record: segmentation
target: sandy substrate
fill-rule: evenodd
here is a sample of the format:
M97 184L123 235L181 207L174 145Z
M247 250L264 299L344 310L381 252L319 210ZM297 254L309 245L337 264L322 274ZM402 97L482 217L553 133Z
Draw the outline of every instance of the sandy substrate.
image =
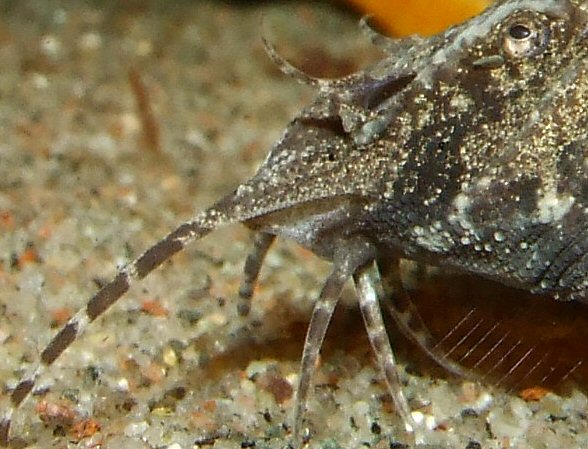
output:
M181 222L249 177L296 111L312 99L312 90L281 75L264 53L259 36L267 34L294 63L317 75L336 76L355 70L378 56L357 30L357 18L329 6L288 2L247 7L220 1L71 1L21 0L0 4L0 361L0 383L12 388L64 320L122 266ZM282 241L270 252L249 318L238 319L235 305L242 264L250 246L248 231L237 225L221 230L183 253L135 288L68 351L40 381L35 394L16 415L14 433L19 445L42 448L89 447L118 448L281 448L289 441L292 399L305 327L328 266L294 245ZM473 383L417 376L401 371L411 406L423 420L421 432L427 448L588 448L587 399L581 392L562 399L551 394L534 403ZM315 382L307 417L312 433L311 448L400 448L401 425L374 365L349 288L345 295L347 308L336 317ZM151 138L141 130L149 118L137 106L139 96L151 106Z

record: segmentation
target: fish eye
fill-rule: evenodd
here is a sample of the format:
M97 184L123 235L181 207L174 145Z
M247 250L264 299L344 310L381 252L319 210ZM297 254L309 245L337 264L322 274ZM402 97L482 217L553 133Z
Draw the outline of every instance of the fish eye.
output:
M520 41L527 40L531 37L533 33L531 29L525 25L516 23L509 28L508 33L509 37L516 41Z
M540 53L546 47L549 40L549 34L545 26L537 23L522 21L517 21L507 25L503 39L503 48L506 54L514 58L532 57Z

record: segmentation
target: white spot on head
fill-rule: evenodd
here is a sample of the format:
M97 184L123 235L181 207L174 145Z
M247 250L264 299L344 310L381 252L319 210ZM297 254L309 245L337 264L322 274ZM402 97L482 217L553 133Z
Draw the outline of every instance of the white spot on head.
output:
M417 244L421 247L431 252L440 253L447 252L454 244L450 236L443 232L440 232L440 229L434 225L430 225L427 229L420 226L415 226L412 230L412 234Z
M471 221L469 211L472 202L471 197L463 193L458 193L454 198L452 202L453 207L455 208L455 212L449 215L448 219L450 223L455 224L459 224L460 227L466 230L473 229L473 224Z
M450 98L450 107L457 112L467 112L473 104L473 100L469 97L462 94L458 94Z
M488 176L484 176L479 178L476 182L476 188L480 190L484 190L488 188L492 182L492 177Z
M505 240L505 236L503 232L500 231L496 231L494 234L494 240L497 242L502 242Z
M537 220L539 223L546 224L560 220L568 213L575 202L575 197L571 195L558 196L558 193L554 190L545 193L537 202Z
M453 201L453 204L459 213L463 213L470 207L471 203L471 198L465 194L461 193L457 195L456 196Z

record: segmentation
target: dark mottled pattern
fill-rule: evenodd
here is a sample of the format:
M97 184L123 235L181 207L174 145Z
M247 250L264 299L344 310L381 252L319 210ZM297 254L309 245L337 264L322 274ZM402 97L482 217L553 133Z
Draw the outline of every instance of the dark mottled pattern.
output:
M99 316L119 298L123 294L127 291L129 287L128 276L126 272L120 272L115 278L115 279L98 291L87 304L86 311L91 322Z
M30 392L34 386L34 380L26 380L20 382L14 390L11 395L11 400L12 404L16 406L19 405Z
M240 221L261 232L292 238L321 256L333 260L335 271L348 273L350 260L362 260L353 269L356 280L366 276L366 268L376 261L403 256L491 278L510 285L555 296L585 299L588 286L587 183L588 102L588 3L580 0L501 0L476 18L429 39L413 37L402 40L375 39L387 55L369 69L338 80L316 80L294 69L268 46L269 54L285 72L318 88L317 98L292 121L255 176L194 220L182 225L125 268L90 300L87 306L60 331L41 355L42 362L49 366L86 327L127 291L133 281L144 277L184 247L224 223ZM377 327L380 317L372 293L382 289L371 272L368 288L359 297L370 310L366 325L383 371L392 382L396 377L389 374L394 361L384 332ZM392 396L406 423L412 423L407 404L397 384L389 383ZM23 401L35 384L25 377L13 394L14 409ZM518 39L508 32L514 26L528 28L530 38ZM0 437L8 437L12 409L0 425ZM318 347L305 345L305 354L318 354ZM303 410L304 398L297 398L297 410ZM248 275L253 280L262 261ZM319 326L314 337L327 330ZM324 299L336 304L337 296ZM299 377L309 380L308 370ZM308 383L298 387L308 391Z
M177 240L173 235L168 238L159 242L148 250L139 258L135 264L136 273L138 278L141 279L155 268L168 259L183 248L181 241Z
M11 422L10 419L2 419L0 422L0 444L3 446L7 446L9 443L9 434Z
M46 365L52 364L61 353L73 342L77 335L78 330L78 326L77 322L71 322L66 324L43 351L41 354L41 360Z

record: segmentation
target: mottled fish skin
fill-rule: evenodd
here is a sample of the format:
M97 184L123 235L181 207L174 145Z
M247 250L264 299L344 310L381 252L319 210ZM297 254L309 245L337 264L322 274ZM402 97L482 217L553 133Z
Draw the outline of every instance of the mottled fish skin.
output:
M339 80L316 80L290 66L269 46L269 55L281 65L283 70L318 88L316 100L292 121L255 176L205 211L183 223L125 267L76 312L42 351L39 364L31 368L12 390L9 407L0 421L0 445L8 445L13 412L22 404L46 369L133 285L191 243L229 222L241 222L259 232L255 247L247 261L241 295L244 314L265 255L276 235L291 238L334 263L315 306L305 344L295 404L294 439L299 438L311 373L331 317L345 283L353 279L370 341L390 392L408 433L414 434L415 426L401 383L379 309L379 301L393 296L379 275L394 272L399 257L446 266L554 297L587 300L588 279L588 148L588 4L580 0L506 0L498 2L478 17L435 37L398 40L375 39L386 55L376 66ZM453 369L420 332L410 328L406 310L396 310L396 322L443 366Z
M334 200L347 204L328 228L367 235L381 251L395 251L405 257L442 264L500 281L505 284L564 297L584 298L588 277L588 229L588 158L588 18L583 2L553 1L501 1L478 17L443 34L427 39L410 38L409 52L389 56L373 68L338 81L324 82L315 103L303 111L291 124L255 178L242 187L236 199L246 212L242 219L279 209L301 208L302 220L308 221L309 209L330 210ZM287 224L269 226L277 233L292 237L328 258L331 244L311 233L292 232L293 219L290 211ZM533 34L529 41L515 37L526 30Z

